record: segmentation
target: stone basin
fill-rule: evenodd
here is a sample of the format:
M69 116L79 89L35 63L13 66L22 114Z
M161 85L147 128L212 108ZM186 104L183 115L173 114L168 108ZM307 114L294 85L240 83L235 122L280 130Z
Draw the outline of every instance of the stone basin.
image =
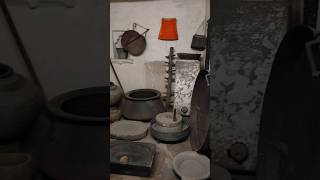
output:
M143 176L147 177L150 176L154 158L156 152L156 148L155 144L147 143L136 142L120 141L110 141L110 154L111 172L117 174L121 174L137 176Z

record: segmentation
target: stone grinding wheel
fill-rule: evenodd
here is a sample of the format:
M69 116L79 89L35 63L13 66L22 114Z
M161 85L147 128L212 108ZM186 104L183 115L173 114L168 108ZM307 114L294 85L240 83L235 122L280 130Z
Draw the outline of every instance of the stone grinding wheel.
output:
M134 56L138 56L142 54L144 51L146 47L146 40L144 36L133 30L127 30L129 31L125 31L121 39L121 43L124 49L128 51L128 52Z
M174 143L181 142L181 141L186 139L188 136L190 132L190 128L188 124L184 121L181 115L177 114L176 113L176 118L174 121L174 112L166 112L162 113L159 113L154 119L151 123L150 131L152 136L156 139L167 143L169 142Z
M179 131L168 132L168 130L165 132L161 131L163 130L159 128L162 126L160 126L155 123L153 124L151 124L150 131L152 136L156 139L163 143L178 143L184 140L189 136L190 132L190 128L188 124L183 124L181 130Z
M126 120L122 120L112 123L110 126L110 132L111 138L122 140L129 140L133 141L135 140L139 140L143 138L147 135L147 131L148 129L147 125L143 123L138 121Z
M182 121L182 116L178 114L176 114L176 118L174 122L173 117L174 116L172 112L163 112L165 113L160 113L155 117L156 123L160 125L160 126L167 127L175 127L181 125Z
M208 150L209 148L208 144L209 128L209 122L208 118L209 108L210 103L209 102L210 92L210 88L207 82L207 78L208 72L204 70L203 70L199 72L199 73L196 80L192 96L191 105L191 116L189 121L191 121L189 123L191 127L190 142L191 144L192 150L197 151Z

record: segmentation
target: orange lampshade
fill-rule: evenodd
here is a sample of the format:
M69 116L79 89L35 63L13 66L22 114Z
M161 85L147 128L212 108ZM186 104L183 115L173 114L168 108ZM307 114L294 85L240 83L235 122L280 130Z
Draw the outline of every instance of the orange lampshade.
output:
M161 40L170 40L168 41L178 40L177 23L177 22L176 18L162 18L161 28L159 33L159 37L157 37Z

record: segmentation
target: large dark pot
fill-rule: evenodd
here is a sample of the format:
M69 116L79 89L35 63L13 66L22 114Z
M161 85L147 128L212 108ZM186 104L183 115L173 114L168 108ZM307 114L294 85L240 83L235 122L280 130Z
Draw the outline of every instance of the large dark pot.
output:
M32 180L34 177L34 172L35 174L32 158L30 155L23 153L0 153L0 179L3 180Z
M119 86L116 85L112 82L110 82L110 106L117 106L120 102L122 98L122 93L123 95L122 91Z
M136 89L138 90L133 90L126 93L125 96L125 100L123 104L122 103L123 116L127 119L146 121L150 121L152 119L158 114L165 111L165 108L163 103L161 100L161 95L159 91L152 89Z
M3 153L13 153L18 152L22 149L20 149L20 144L18 143L14 143L16 144L10 144L0 145L0 154Z
M49 177L60 180L77 180L100 179L106 179L107 175L107 133L107 123L109 114L107 108L109 99L107 95L108 86L103 87L97 87L77 90L66 93L56 97L49 102L48 107L48 112L43 115L40 120L43 121L42 131L45 138L42 141L42 146L39 160L41 170Z
M43 96L38 88L31 82L22 76L14 72L11 67L0 63L0 144L6 144L14 140L17 140L23 137L24 135L32 125L33 123L38 117L44 104L44 100Z

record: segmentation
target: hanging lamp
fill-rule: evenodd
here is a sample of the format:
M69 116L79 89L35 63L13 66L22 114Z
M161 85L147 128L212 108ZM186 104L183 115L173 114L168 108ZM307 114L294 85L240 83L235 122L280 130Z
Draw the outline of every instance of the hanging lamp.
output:
M177 23L177 22L176 18L162 18L162 21L160 30L158 39L160 40L164 40L171 41L178 40Z

